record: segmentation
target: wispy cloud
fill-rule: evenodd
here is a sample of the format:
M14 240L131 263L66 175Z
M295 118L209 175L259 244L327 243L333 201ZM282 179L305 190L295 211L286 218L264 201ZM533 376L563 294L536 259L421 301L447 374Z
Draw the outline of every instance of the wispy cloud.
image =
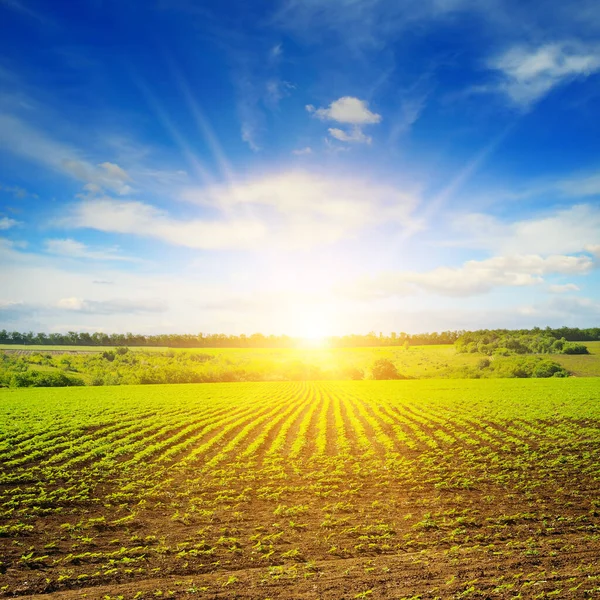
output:
M52 254L71 258L96 260L136 262L140 259L120 255L118 248L98 249L95 250L83 243L70 238L64 239L47 239L44 244L46 252Z
M491 86L486 90L499 92L507 96L514 105L523 108L527 108L544 97L554 88L579 78L585 78L600 71L600 45L586 45L582 43L566 42L557 42L535 47L518 45L493 58L488 63L488 67L499 74L500 80L496 86Z
M0 0L0 5L5 6L17 12L37 20L44 24L48 24L48 19L40 13L34 10L26 3L21 0Z
M0 218L0 230L7 230L19 224L19 222L13 219L7 217L4 217Z
M407 191L366 178L317 174L309 171L291 171L242 182L233 186L220 186L204 189L190 190L182 196L189 201L205 206L218 207L225 214L234 214L251 210L253 214L260 215L272 242L285 245L311 246L338 241L381 224L392 224L401 229L411 224L413 211L418 203L417 196Z
M110 162L104 162L96 165L83 157L81 152L71 146L53 138L18 117L7 114L0 114L0 143L6 151L31 161L68 175L91 186L90 191L98 191L105 189L121 194L131 193L131 188L128 184L130 177L120 166Z
M146 203L135 201L121 201L106 197L102 197L83 201L71 207L70 214L60 221L64 226L93 229L100 231L156 238L171 244L201 249L243 248L252 245L264 237L264 226L256 220L230 220L180 219L174 218L166 212Z
M563 294L561 293L575 292L580 291L580 287L575 284L571 283L565 284L554 284L548 286L548 290L552 293L558 293Z
M416 196L398 188L367 179L330 176L301 171L293 171L235 183L186 189L180 197L188 203L197 205L200 215L218 215L210 217L184 218L174 216L150 204L138 201L123 201L108 197L92 197L71 206L67 215L59 221L62 226L93 229L109 232L156 238L171 244L203 249L290 247L305 248L337 242L379 225L393 225L401 229L411 225L412 213L418 201Z
M67 297L59 300L56 304L56 308L67 311L81 313L101 315L124 314L151 313L158 313L165 312L168 307L167 303L163 300L151 299L142 300L116 299L97 301L74 297Z
M284 79L280 74L283 51L282 45L278 43L266 49L262 48L249 47L247 39L244 46L231 51L234 64L234 80L237 91L237 101L241 130L241 137L254 153L261 150L262 140L267 130L267 119L269 112L277 111L282 100L290 95L295 88L293 83Z
M395 113L391 118L390 136L389 137L391 143L395 144L402 135L406 134L419 119L425 108L431 92L431 85L428 81L428 77L424 75L420 77L416 82L401 94L398 108Z
M312 154L312 148L308 146L305 146L307 147L292 150L292 154L299 156L308 155Z
M358 127L353 127L349 132L342 130L338 128L329 128L328 132L330 136L340 141L350 143L362 143L371 144L372 140L370 136L365 135L362 130Z
M569 196L574 197L600 196L600 173L597 172L590 175L583 175L583 176L567 178L556 183L555 185L560 191Z
M16 199L21 200L28 198L36 199L40 197L36 194L32 193L21 187L17 186L9 186L0 184L0 190L7 193L11 195Z
M379 48L389 39L413 23L425 20L436 19L478 4L472 0L409 0L402 2L386 0L331 0L327 3L320 0L285 0L272 19L274 24L303 38L324 40L334 34L337 39L341 38L346 46L354 48L358 51L367 48Z

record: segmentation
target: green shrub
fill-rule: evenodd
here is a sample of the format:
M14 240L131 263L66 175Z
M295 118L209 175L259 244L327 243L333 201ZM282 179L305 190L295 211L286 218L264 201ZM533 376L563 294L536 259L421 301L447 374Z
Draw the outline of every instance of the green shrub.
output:
M564 345L562 349L562 353L572 355L589 354L589 350L585 345L576 343L571 343L569 342Z
M477 364L477 368L481 370L485 369L489 367L491 363L490 359L486 358L484 358L479 360Z
M381 358L374 362L371 368L372 378L378 380L387 380L406 379L398 371L395 365L389 359Z
M63 372L55 371L27 371L23 372L13 373L10 382L10 387L57 387L80 386L84 386L84 381L80 378L67 375Z

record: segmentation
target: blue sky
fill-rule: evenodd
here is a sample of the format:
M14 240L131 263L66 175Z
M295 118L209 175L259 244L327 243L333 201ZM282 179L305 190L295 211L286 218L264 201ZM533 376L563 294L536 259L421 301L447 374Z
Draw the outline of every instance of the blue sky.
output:
M270 2L159 0L141 2L0 0L0 252L0 326L13 330L268 333L304 335L546 325L597 326L600 314L600 14L594 1L528 3L494 0L280 0Z

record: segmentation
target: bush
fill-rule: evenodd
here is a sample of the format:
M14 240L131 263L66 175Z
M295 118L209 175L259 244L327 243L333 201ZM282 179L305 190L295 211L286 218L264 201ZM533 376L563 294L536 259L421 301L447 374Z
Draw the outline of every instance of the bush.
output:
M84 382L81 378L66 375L64 372L50 371L26 371L13 374L10 381L10 387L57 387L80 386L84 386Z
M491 365L491 369L493 373L493 377L508 378L530 378L567 377L568 373L564 368L557 363L551 360L538 357L512 356L508 357L498 357Z
M560 377L564 377L568 376L568 374L563 367L553 361L543 360L536 365L533 371L533 377L538 378Z
M398 371L395 365L388 359L381 358L374 362L371 369L373 379L380 380L388 380L405 379Z
M348 367L341 370L342 379L356 380L355 381L364 379L364 371L358 368L354 367Z
M565 354L574 355L589 354L589 350L585 345L576 343L565 343L562 349L562 353Z

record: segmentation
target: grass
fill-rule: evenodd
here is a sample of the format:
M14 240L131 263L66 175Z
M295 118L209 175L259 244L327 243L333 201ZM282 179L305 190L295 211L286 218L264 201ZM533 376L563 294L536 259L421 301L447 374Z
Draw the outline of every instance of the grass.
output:
M403 375L416 379L441 377L446 372L466 367L475 367L483 356L479 354L458 354L453 345L432 345L430 346L416 346L406 349L401 347L341 348L304 348L282 349L258 348L222 348L172 349L174 353L189 352L213 356L215 366L236 365L249 371L264 372L279 372L282 365L316 365L323 371L334 371L353 367L363 370L366 376L373 362L379 358L389 358ZM573 374L580 377L600 377L600 342L589 342L585 344L590 349L590 355L544 355L563 366ZM0 346L0 350L8 349L26 352L62 351L67 352L99 352L107 349L98 347L38 346ZM166 351L166 348L146 348L132 348L133 351Z
M214 598L389 597L455 598L464 597L595 597L600 589L600 382L597 378L535 380L432 380L389 382L292 382L0 390L0 595L8 596L63 591L75 597L193 597L200 592Z

